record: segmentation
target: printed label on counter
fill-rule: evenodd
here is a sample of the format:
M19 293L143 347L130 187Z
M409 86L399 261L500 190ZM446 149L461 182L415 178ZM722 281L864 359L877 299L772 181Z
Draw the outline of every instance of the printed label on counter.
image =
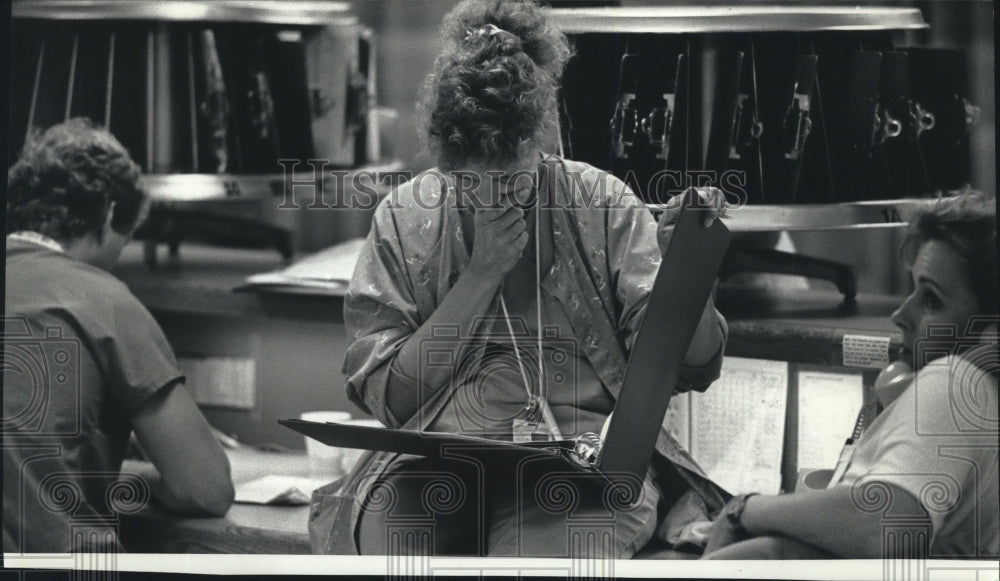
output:
M888 365L889 361L889 352L890 338L886 336L871 336L846 334L843 338L843 365L849 367L875 368L880 369Z

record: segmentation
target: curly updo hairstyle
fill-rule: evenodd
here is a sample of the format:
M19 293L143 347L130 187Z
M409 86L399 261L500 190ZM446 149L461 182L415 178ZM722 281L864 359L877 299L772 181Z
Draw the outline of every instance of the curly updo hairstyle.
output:
M147 196L138 185L140 169L132 160L127 151L111 133L85 118L74 118L29 137L18 159L8 172L7 219L8 232L26 230L39 233L59 241L70 241L93 232L101 239L111 204L115 203L111 226L115 232L125 234L133 230Z
M911 265L923 244L932 240L944 243L951 247L961 260L961 270L966 273L967 281L976 297L982 313L995 315L998 311L998 280L996 218L996 203L995 196L974 190L965 190L941 199L929 207L918 210L910 220L901 248L901 256L906 264Z
M457 169L469 162L483 163L493 167L501 167L519 158L524 145L539 142L555 125L557 117L557 98L559 79L571 52L566 36L550 23L544 10L532 0L465 0L445 16L441 30L445 46L425 87L420 109L430 150L437 155L439 167L445 170Z

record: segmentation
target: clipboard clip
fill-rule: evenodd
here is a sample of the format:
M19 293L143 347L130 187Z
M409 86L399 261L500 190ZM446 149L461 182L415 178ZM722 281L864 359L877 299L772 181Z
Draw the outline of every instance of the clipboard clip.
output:
M591 465L595 464L600 454L603 444L601 437L592 432L587 432L574 438L574 445L573 454L577 460L586 465Z

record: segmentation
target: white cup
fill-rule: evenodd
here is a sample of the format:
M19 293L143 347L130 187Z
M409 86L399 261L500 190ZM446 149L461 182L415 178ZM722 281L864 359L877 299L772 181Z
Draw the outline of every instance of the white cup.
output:
M341 462L342 469L346 473L350 472L365 451L364 449L344 448L342 451ZM369 427L382 428L386 427L382 423L374 419L355 419L345 422L346 425Z
M343 475L341 464L343 449L327 445L306 436L305 441L309 465L310 475L315 478L327 478L336 479ZM300 414L300 419L313 422L344 423L351 420L351 413L341 411L311 411Z

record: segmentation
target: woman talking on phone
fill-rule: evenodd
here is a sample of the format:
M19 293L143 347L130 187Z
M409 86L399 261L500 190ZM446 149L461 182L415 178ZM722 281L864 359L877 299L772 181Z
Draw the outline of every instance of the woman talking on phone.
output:
M996 204L995 197L972 191L943 199L912 217L902 251L910 271L913 290L891 317L902 333L904 356L879 375L874 388L883 410L866 429L825 490L812 490L779 496L741 495L732 499L713 525L705 556L712 559L883 558L997 557L999 553L997 441L998 419L997 288Z

